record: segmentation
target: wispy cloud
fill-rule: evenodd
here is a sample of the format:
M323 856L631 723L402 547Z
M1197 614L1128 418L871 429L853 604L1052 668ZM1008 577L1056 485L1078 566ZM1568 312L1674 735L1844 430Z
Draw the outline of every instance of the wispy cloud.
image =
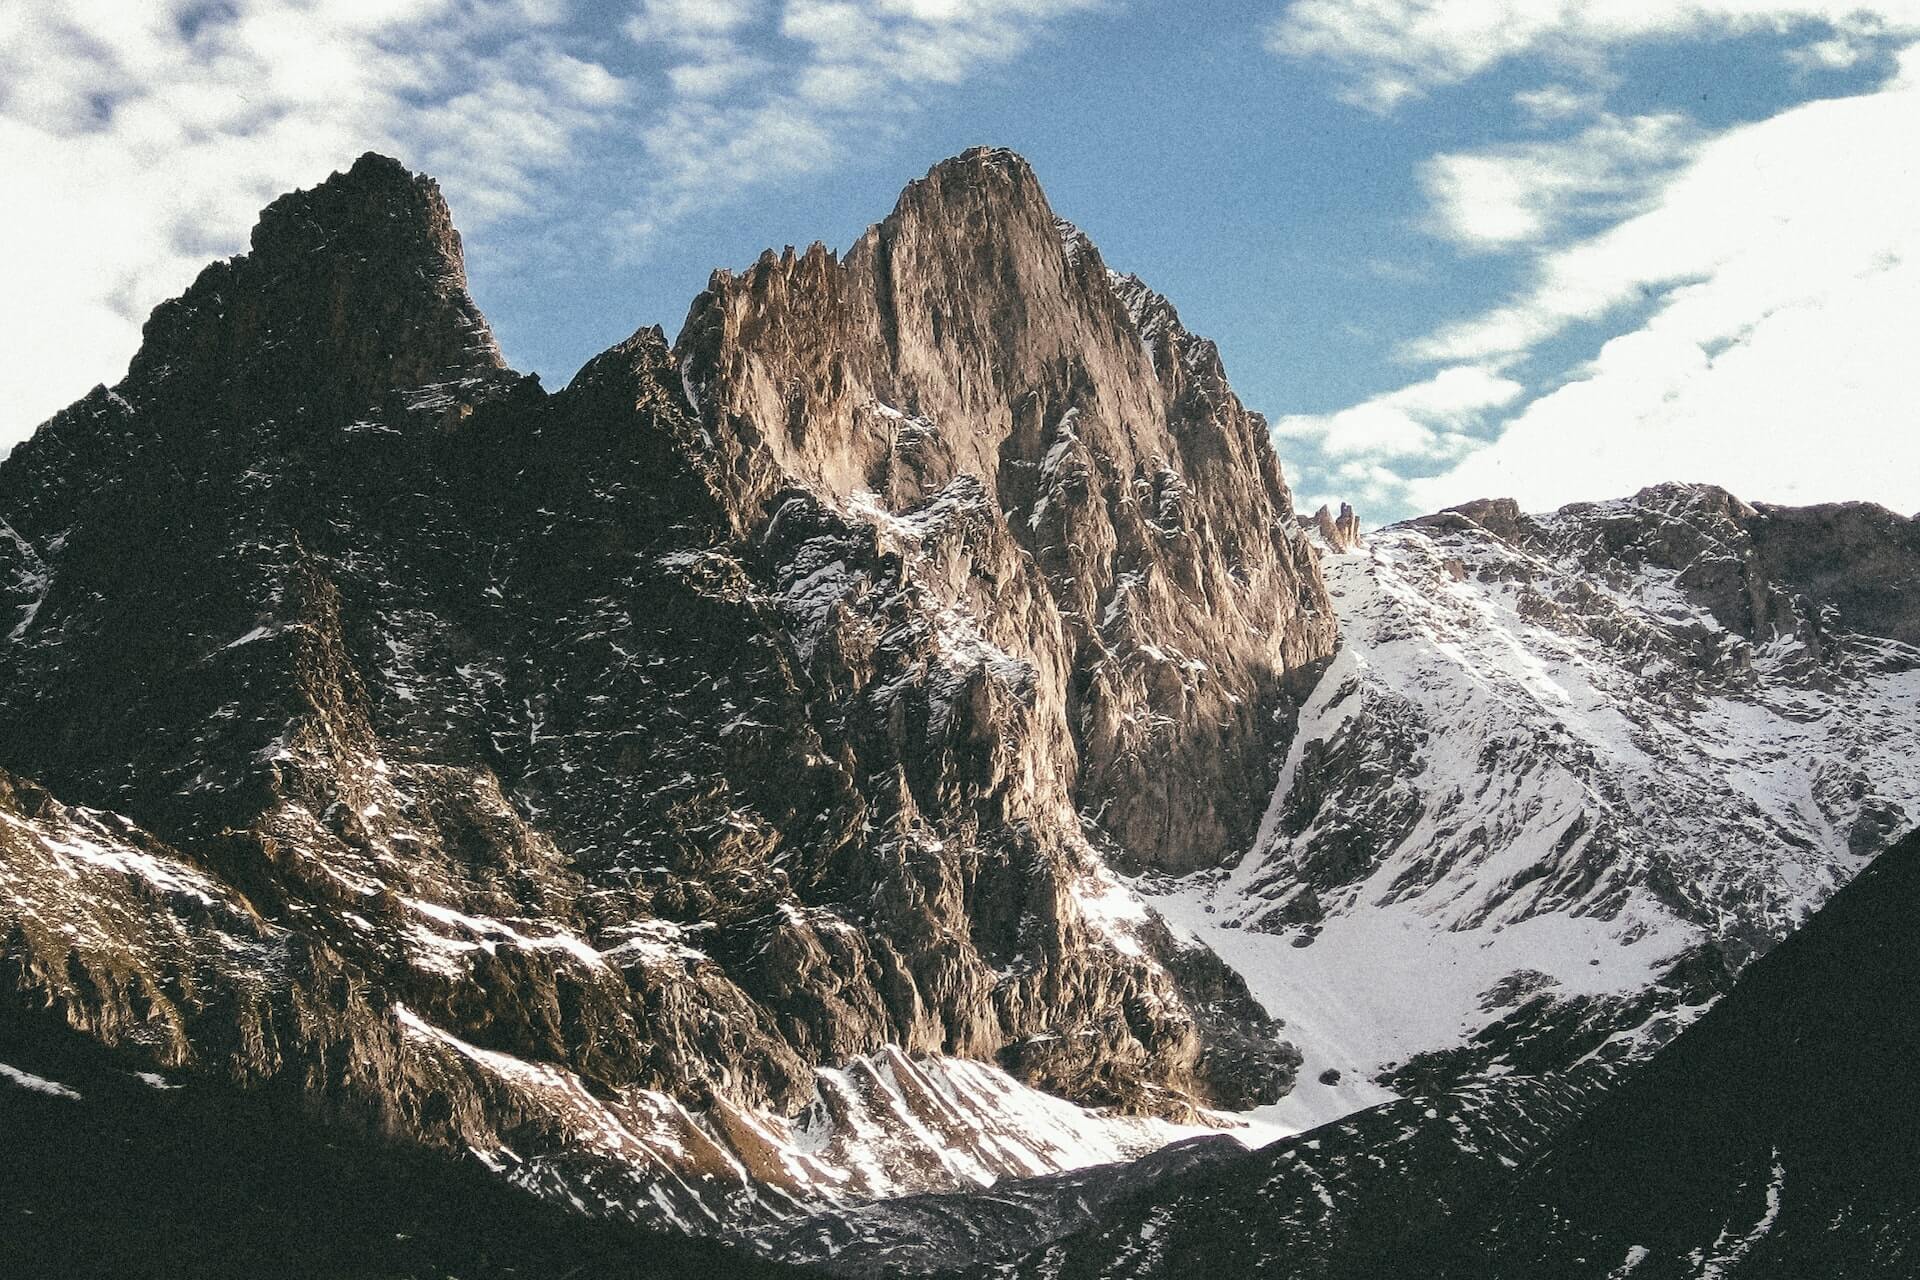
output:
M1346 73L1349 100L1380 112L1437 89L1463 83L1503 62L1531 55L1577 70L1598 71L1611 51L1641 41L1765 31L1804 34L1803 56L1831 61L1888 41L1920 35L1920 14L1910 0L1672 0L1668 3L1644 3L1639 0L1474 0L1296 0L1267 29L1268 47L1283 56L1335 65Z
M1593 87L1572 86L1562 83L1550 83L1514 94L1514 103L1534 126L1549 126L1562 121L1599 114L1605 102L1604 94Z
M1351 500L1370 512L1402 508L1411 501L1411 477L1452 465L1485 443L1485 434L1495 414L1524 396L1525 386L1490 367L1454 366L1425 379L1327 415L1285 415L1272 424L1273 435L1291 467L1304 465L1318 492L1305 507Z
M1524 386L1490 368L1456 365L1425 380L1328 415L1291 415L1276 420L1272 429L1279 438L1313 441L1322 455L1335 458L1416 459L1430 460L1458 457L1474 445L1470 432L1485 422L1488 411L1509 405L1524 393Z
M818 171L846 155L854 140L884 136L931 95L1017 57L1062 17L1099 7L1103 0L782 0L778 3L726 0L710 6L690 0L647 0L627 26L628 36L673 57L664 74L670 95L641 135L653 172L627 226L638 245L695 206L800 174Z
M1575 135L1550 141L1528 141L1435 156L1421 166L1420 179L1432 211L1431 231L1471 251L1509 250L1553 241L1574 221L1619 218L1636 211L1657 191L1659 179L1683 165L1697 144L1700 132L1683 117L1669 113L1622 118L1604 113Z
M1677 313L1703 341L1733 335L1762 314L1911 251L1920 207L1914 202L1915 162L1909 151L1911 121L1920 117L1911 73L1903 73L1878 93L1810 103L1696 144L1687 162L1660 183L1645 211L1597 233L1539 254L1528 289L1494 309L1448 326L1415 346L1413 355L1435 361L1482 361L1523 353L1575 324L1599 319L1623 307L1664 299L1660 314Z

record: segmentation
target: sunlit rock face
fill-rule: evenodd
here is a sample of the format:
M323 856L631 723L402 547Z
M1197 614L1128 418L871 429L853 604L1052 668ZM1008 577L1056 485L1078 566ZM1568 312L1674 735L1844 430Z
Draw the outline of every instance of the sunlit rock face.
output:
M721 438L752 515L778 485L795 478L822 494L896 513L943 506L973 508L966 536L929 559L935 589L977 618L988 639L1032 665L1038 705L1065 724L1049 724L1046 767L1135 863L1178 871L1216 864L1245 846L1264 802L1288 679L1333 651L1333 622L1314 556L1294 527L1292 502L1260 420L1229 389L1214 344L1185 332L1170 304L1135 278L1110 272L1086 237L1055 218L1029 166L1010 152L977 150L935 168L839 260L818 243L803 254L767 255L743 274L717 273L692 310L675 352L703 422Z
M938 166L839 262L819 249L713 279L676 345L647 330L594 359L559 393L508 370L466 291L458 238L434 184L376 156L265 211L251 248L157 310L127 378L60 413L0 466L0 744L10 892L0 903L4 1001L169 1069L299 1093L344 1122L478 1157L557 1200L697 1231L742 1230L827 1206L1111 1160L1159 1145L1213 1108L1244 1109L1282 1096L1298 1057L1237 977L1203 948L1176 939L1108 867L1211 867L1252 839L1307 674L1335 643L1327 596L1260 422L1231 395L1212 347L1054 217L1024 161L984 150Z

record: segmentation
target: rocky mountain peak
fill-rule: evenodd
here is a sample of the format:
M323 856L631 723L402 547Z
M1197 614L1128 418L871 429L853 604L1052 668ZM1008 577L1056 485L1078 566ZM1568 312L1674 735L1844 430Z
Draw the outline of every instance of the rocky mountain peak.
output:
M1111 274L1089 240L1056 217L1027 162L1005 150L977 149L937 165L906 188L893 211L837 259L823 247L766 255L740 276L721 271L694 304L675 349L685 387L732 475L734 517L743 531L766 519L778 494L798 482L833 500L900 517L976 494L980 514L958 554L938 557L939 593L965 600L988 637L1039 672L1038 705L1062 715L1070 740L1057 766L1075 802L1140 863L1187 869L1233 856L1252 838L1283 720L1275 720L1291 674L1332 652L1333 625L1313 549L1303 540L1263 422L1232 394L1213 344L1185 331L1169 303L1133 277Z
M377 156L267 209L249 254L214 266L155 316L132 375L67 410L0 467L0 767L37 779L63 804L0 899L0 970L31 973L19 997L129 1052L138 990L212 992L158 1012L177 1066L295 1088L387 1131L508 1162L524 1184L692 1229L739 1229L861 1196L1055 1168L1134 1139L1074 1104L1183 1119L1276 1101L1291 1084L1296 1056L1236 975L1151 917L1109 864L1209 865L1250 841L1284 735L1291 680L1332 647L1332 613L1263 432L1229 392L1173 396L1092 246L1070 255L1025 163L985 151L937 167L842 258L817 245L715 276L676 342L643 328L553 394L506 370L466 292L458 241L434 186ZM1074 1132L1030 1158L982 1162L955 1147L1058 1105ZM132 849L76 891L78 837ZM902 1135L885 1177L850 1179L887 1140L872 1115ZM97 921L84 940L16 928L24 917ZM228 935L203 922L202 898L230 907ZM254 958L285 940L297 962Z
M270 409L291 419L340 421L395 395L483 378L505 367L493 335L468 293L461 241L436 182L409 172L396 160L369 152L315 187L284 195L264 209L252 233L250 252L207 267L183 295L155 309L120 394L135 407L190 399L203 426L209 418Z
M1053 211L1024 160L983 148L936 166L842 257L817 244L715 275L676 340L650 327L594 358L556 395L506 369L466 290L460 243L434 184L377 155L266 209L248 255L218 264L155 315L131 375L68 409L0 468L0 1022L95 1039L126 1064L285 1097L313 1114L461 1154L555 1201L689 1231L845 1240L797 1220L831 1210L864 1234L873 1199L1112 1161L1231 1110L1281 1103L1301 1120L1340 1114L1399 1090L1639 1052L1742 956L1766 945L1919 808L1910 710L1920 698L1915 527L1873 507L1771 509L1690 485L1533 516L1495 500L1367 535L1350 506L1299 520L1261 420L1232 393L1217 348Z
M1071 263L1054 229L1055 218L1029 166L1011 152L979 148L937 165L905 188L894 209L838 259L818 243L801 254L768 252L741 274L719 272L693 306L677 347L710 417L751 421L782 471L834 494L877 491L895 505L916 501L961 473L977 476L993 493L1002 478L1001 442L1017 433L1029 437L1024 452L1042 451L1033 414L1065 411L1060 381L1132 364L1121 376L1136 379L1145 366L1096 259ZM905 418L937 425L903 448L894 423Z
M1045 196L1034 170L1026 159L1011 149L980 145L934 164L923 178L909 181L895 207L894 218L900 218L911 210L962 209L969 205L982 207L1003 201L1016 205L1045 204Z
M1417 518L1410 523L1420 527L1439 529L1479 530L1510 543L1521 537L1526 517L1516 500L1509 498L1476 499L1476 500L1446 508L1439 512Z
M310 188L283 194L264 208L250 237L252 252L267 259L288 259L309 252L354 253L385 252L441 260L442 269L456 274L464 270L460 239L436 180L409 172L397 159L367 151L350 166Z

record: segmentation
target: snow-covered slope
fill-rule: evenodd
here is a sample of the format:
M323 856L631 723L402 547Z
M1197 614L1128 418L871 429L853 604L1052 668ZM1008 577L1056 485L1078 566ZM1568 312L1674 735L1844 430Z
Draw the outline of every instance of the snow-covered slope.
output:
M1303 1280L1911 1280L1920 1256L1920 1110L1914 1107L1920 1027L1911 1016L1920 968L1911 933L1920 904L1920 833L1887 850L1788 939L1745 971L1727 996L1649 1062L1614 1084L1593 1073L1509 1078L1377 1107L1268 1148L1183 1169L1157 1185L1131 1189L1090 1213L1086 1224L1009 1264L976 1267L968 1276L1026 1280L1163 1280L1191 1276L1277 1276Z
M1306 1054L1299 1087L1273 1114L1297 1128L1390 1096L1387 1085L1445 1084L1478 1073L1552 1069L1667 1039L1749 957L1781 938L1920 811L1920 650L1914 649L1915 524L1873 508L1755 509L1713 488L1666 486L1626 499L1527 518L1507 503L1482 504L1377 532L1354 551L1322 550L1344 643L1301 711L1298 733L1254 850L1230 870L1144 884L1159 912L1233 963Z

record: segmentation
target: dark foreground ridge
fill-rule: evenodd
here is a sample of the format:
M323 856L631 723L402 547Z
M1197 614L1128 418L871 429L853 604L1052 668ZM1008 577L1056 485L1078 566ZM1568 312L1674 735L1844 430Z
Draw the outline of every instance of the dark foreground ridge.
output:
M1894 1280L1920 1271L1920 1023L1915 1017L1920 968L1913 923L1920 918L1920 835L1912 835L1881 856L1800 930L1751 967L1727 997L1504 1189L1455 1221L1438 1271L1461 1280L1510 1280L1539 1275L1673 1280L1704 1275L1723 1280L1789 1280L1800 1277Z
M141 1280L191 1276L208 1280L483 1280L568 1275L608 1280L802 1280L807 1270L761 1262L723 1246L593 1220L528 1196L471 1164L320 1123L286 1093L243 1092L215 1084L138 1077L92 1043L64 1029L0 1018L0 1045L7 1066L35 1077L37 1088L0 1076L0 1131L6 1138L0 1169L0 1273L17 1280Z

